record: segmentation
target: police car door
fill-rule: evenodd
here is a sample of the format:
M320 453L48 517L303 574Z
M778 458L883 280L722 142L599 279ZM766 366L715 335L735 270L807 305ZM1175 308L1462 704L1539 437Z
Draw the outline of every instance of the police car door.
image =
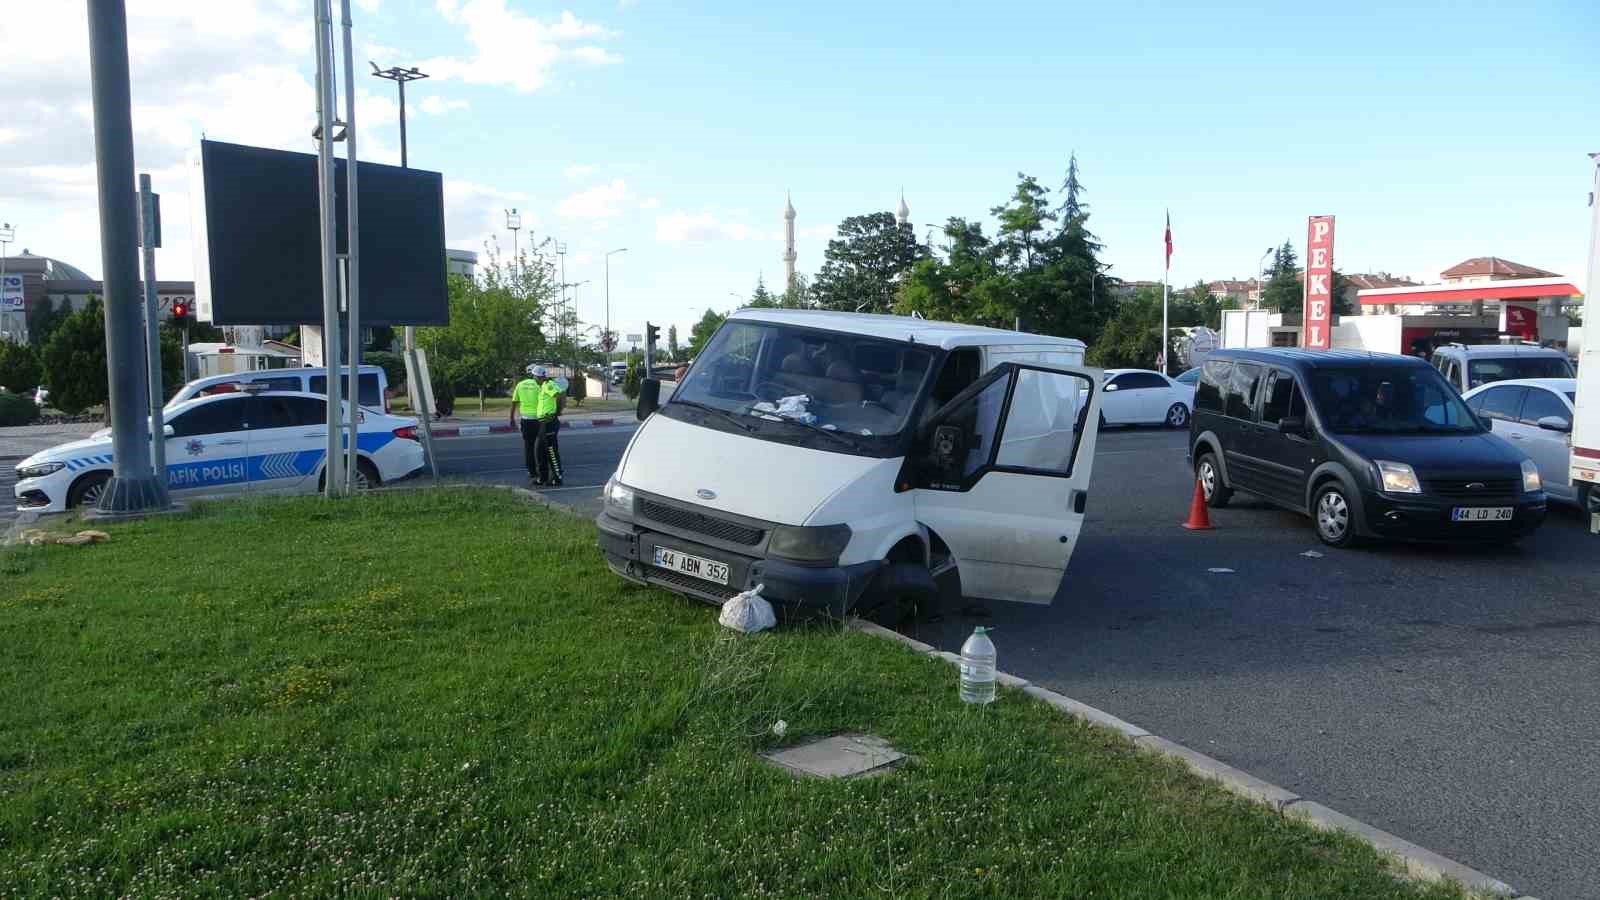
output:
M246 394L218 395L166 421L173 433L167 439L166 454L169 491L177 495L222 495L238 493L244 489L247 478L247 447Z
M268 394L260 394L250 397L250 411L248 488L251 492L308 490L315 488L314 475L326 450L326 401L317 398Z
M918 519L949 546L960 575L964 596L1038 603L1053 601L1082 528L1098 429L1102 372L1086 368L1006 363L996 367L935 413L920 430L912 466Z

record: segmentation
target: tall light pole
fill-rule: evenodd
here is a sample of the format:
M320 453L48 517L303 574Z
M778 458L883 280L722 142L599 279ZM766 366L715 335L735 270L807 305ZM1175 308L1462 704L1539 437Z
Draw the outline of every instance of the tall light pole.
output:
M628 248L624 247L608 251L605 255L605 310L604 314L605 324L605 333L608 337L611 331L610 327L609 306L609 260L612 255L619 253L626 252ZM607 358L609 362L609 351Z
M558 340L564 338L566 325L565 318L567 311L567 286L565 272L565 257L567 250L566 242L556 241L554 247L555 252L558 257L560 266L559 273L561 288L558 317Z
M513 242L514 248L513 252L514 278L520 280L520 256L518 236L521 226L521 219L520 214L516 208L505 209L506 217L506 226L513 235Z
M1258 262L1258 286L1256 302L1256 308L1260 308L1261 302L1264 298L1264 291L1266 278L1265 273L1265 263L1268 256L1272 255L1276 248L1274 247L1268 247Z
M406 68L394 67L380 70L376 63L369 60L373 76L393 81L398 85L401 168L408 168L407 157L405 87L407 82L429 77L426 73L422 73L415 67Z
M22 342L22 334L27 330L25 325L20 329L13 329L6 326L13 312L4 306L4 292L6 259L7 255L6 245L14 241L14 227L10 222L0 224L0 334L10 334L16 338L18 343Z

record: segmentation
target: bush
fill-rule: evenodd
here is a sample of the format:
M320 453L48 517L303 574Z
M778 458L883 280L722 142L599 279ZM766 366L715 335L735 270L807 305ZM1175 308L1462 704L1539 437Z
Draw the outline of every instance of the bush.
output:
M362 361L364 365L375 365L381 367L385 372L387 383L391 386L403 384L406 379L406 370L404 358L401 354L385 351L370 351L363 354Z
M107 375L106 341L102 302L93 297L83 308L65 317L45 346L42 356L44 386L50 391L50 404L68 414L75 414L107 401L109 389Z
M575 406L581 406L587 394L587 380L584 372L580 369L575 371L573 376L569 379L568 396L573 402Z
M436 412L441 417L453 414L455 398L455 389L451 381L437 370L430 370L431 385L433 393Z
M623 380L622 391L629 400L636 400L639 394L643 377L643 365L641 361L636 360L629 363Z
M16 426L32 424L40 418L40 412L30 396L24 396L5 391L0 391L0 426Z
M0 339L0 389L8 390L17 395L30 392L39 385L41 368L37 352L28 344L12 342Z

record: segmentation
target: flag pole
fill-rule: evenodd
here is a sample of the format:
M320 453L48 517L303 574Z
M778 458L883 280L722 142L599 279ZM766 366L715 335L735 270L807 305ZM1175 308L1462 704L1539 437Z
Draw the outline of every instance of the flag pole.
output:
M1159 358L1159 364L1162 375L1169 375L1169 369L1167 357L1170 351L1170 337L1168 313L1170 258L1172 251L1172 241L1170 225L1170 210L1166 215L1166 227L1164 235L1165 251L1165 260L1163 278L1161 348Z

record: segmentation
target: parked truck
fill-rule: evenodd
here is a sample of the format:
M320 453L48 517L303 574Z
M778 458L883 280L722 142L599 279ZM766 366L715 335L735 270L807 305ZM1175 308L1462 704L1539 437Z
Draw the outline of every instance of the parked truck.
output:
M1591 154L1594 171L1593 190L1590 195L1591 225L1587 272L1583 305L1583 336L1579 358L1570 465L1573 483L1600 484L1600 153ZM1600 489L1588 492L1591 533L1600 534Z

